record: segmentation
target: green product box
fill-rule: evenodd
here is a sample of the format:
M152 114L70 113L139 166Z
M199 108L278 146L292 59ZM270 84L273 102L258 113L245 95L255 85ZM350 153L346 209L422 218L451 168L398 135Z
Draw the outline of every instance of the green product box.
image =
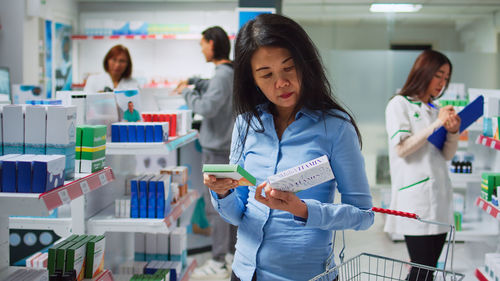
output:
M76 152L75 156L75 160L81 159L81 153L82 139L82 135L83 129L82 131L82 126L77 126L76 131L76 139L75 148Z
M56 249L56 260L55 269L58 270L64 271L66 262L66 252L68 248L69 248L80 241L81 237L82 236L79 236L74 239Z
M79 236L75 234L73 234L63 241L49 248L48 253L48 257L47 268L49 272L49 275L54 274L56 265L56 255L57 249L61 247L65 244Z
M239 181L239 185L244 186L256 186L256 179L249 173L240 166L236 164L204 164L202 170L202 172L215 176L217 178L230 178Z
M100 235L91 240L87 244L86 257L85 274L85 278L94 278L103 270L104 266L104 261L105 239L105 235Z
M66 251L66 255L65 272L70 271L74 269L76 273L77 280L80 281L84 279L84 271L86 252L86 246L89 241L97 237L93 235L84 235L85 237L84 239L76 243L70 247Z
M455 227L456 231L461 231L462 229L462 214L459 212L454 212L454 217Z
M491 197L493 193L495 186L496 173L494 173L484 172L483 174L482 172L481 192L481 197L487 201L491 201Z
M107 127L104 125L95 125L93 126L82 126L82 147L97 147L102 146L106 144L106 139Z

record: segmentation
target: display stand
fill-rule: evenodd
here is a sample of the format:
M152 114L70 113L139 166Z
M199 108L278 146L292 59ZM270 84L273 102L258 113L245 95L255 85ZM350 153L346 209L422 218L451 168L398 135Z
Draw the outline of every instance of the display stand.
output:
M30 193L0 193L0 280L16 270L10 270L9 261L9 216L47 216L56 208L65 204L83 205L83 195L89 192L97 189L111 182L115 179L112 169L107 167L95 173L87 175L76 175L80 178L48 192L40 194ZM48 222L48 218L42 218L38 221L33 218L29 218L31 222L27 225L22 224L24 218L13 218L14 225L21 228L38 227L41 229L52 229L50 225L45 228L41 228L43 222ZM72 213L71 226L68 226L68 219L51 219L59 228L66 229L69 227L76 226L78 222L74 221L78 219L83 220L82 212L76 212ZM74 233L84 233L84 229L79 229L79 231ZM27 218L24 222L28 222Z

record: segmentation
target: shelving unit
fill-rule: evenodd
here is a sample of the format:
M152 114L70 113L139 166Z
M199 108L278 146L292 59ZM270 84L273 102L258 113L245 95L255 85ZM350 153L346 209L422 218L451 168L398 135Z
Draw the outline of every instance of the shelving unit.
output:
M480 134L476 140L476 144L478 144L500 151L500 141L497 140Z
M87 229L89 234L101 235L107 232L145 232L156 233L160 232L165 233L169 233L172 226L176 226L176 222L187 208L199 198L199 193L195 190L191 190L177 203L173 207L169 215L164 219L131 218L118 218L114 217L114 205L109 206L100 213L87 221Z
M465 173L449 173L450 178L452 185L453 188L466 188L468 183L480 183L481 181L481 175L482 171L473 171L475 172L469 174Z
M71 40L116 40L120 39L141 40L197 40L201 39L201 34L196 33L194 34L161 34L139 35L110 35L106 36L102 35L75 35L71 36ZM230 40L233 40L235 37L235 35L229 35Z
M480 208L490 215L498 220L500 220L500 209L489 202L479 197L478 197L475 204Z
M165 155L191 142L192 142L198 138L198 133L196 130L192 130L187 134L183 136L173 137L167 142L163 143L133 143L111 142L106 144L106 155L128 155L132 154L137 155L156 155L158 154Z
M181 277L178 279L182 281L187 281L189 280L192 273L197 266L197 264L196 259L194 259L188 258L188 265L181 274ZM134 275L128 274L124 275L117 275L113 276L115 277L114 281L128 281Z
M107 167L93 174L76 174L77 179L57 188L45 193L40 194L30 193L0 193L0 271L7 276L15 271L9 265L9 227L36 229L53 229L60 233L66 234L68 232L74 233L83 232L83 229L77 229L80 231L75 232L73 227L78 215L73 213L71 218L25 218L17 217L9 218L9 216L47 216L51 214L54 209L65 204L83 205L83 199L82 195L99 188L115 180L115 178L111 168Z

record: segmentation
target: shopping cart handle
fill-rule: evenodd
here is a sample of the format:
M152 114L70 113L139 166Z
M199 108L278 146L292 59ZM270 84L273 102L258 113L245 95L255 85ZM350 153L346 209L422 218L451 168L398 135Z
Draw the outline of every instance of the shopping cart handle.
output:
M377 207L372 207L372 211L380 213L383 213L391 215L406 217L415 219L419 219L419 218L416 214L412 213L405 212L388 209L381 208Z

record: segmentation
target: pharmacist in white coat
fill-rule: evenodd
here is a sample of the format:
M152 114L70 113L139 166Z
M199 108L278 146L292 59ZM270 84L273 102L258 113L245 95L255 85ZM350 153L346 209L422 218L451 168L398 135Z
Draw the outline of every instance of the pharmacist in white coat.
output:
M400 92L389 101L386 110L386 128L389 139L389 154L392 188L391 209L408 212L415 213L424 219L453 224L452 191L446 161L451 160L456 152L458 141L458 132L460 125L460 118L451 106L440 108L432 100L437 99L448 85L452 70L452 64L446 56L436 51L425 50L416 60L404 86ZM410 219L392 216L387 216L384 231L404 235L411 261L420 264L436 267L449 228L442 226L421 223ZM427 141L427 137L443 125L447 131L447 138L442 151ZM419 270L413 267L407 280L432 280L432 271Z
M103 61L104 73L89 76L83 91L87 93L110 92L116 89L136 89L140 86L135 79L131 77L132 71L132 61L128 49L122 45L116 45L108 51Z

